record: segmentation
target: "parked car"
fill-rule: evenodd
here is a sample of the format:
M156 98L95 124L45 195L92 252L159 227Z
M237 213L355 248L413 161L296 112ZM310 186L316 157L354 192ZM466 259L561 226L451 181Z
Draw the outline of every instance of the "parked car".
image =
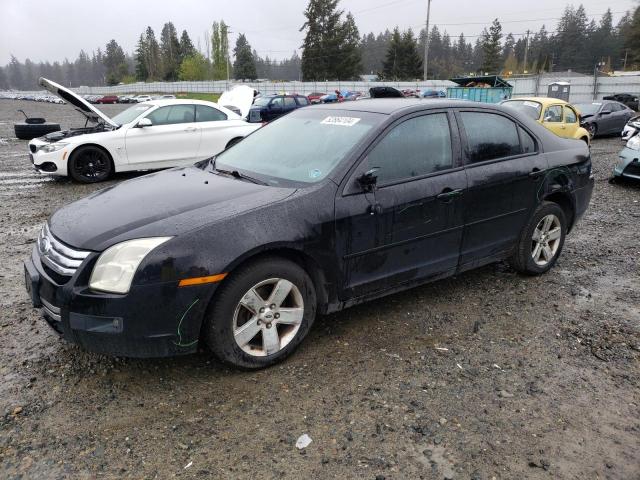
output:
M636 134L630 137L625 146L619 154L618 157L618 162L615 166L613 172L613 180L624 178L629 178L635 180L640 180L640 135Z
M638 96L626 93L620 93L609 96L604 96L602 100L612 100L617 101L638 112L639 107L639 103Z
M320 103L320 98L327 94L320 92L313 92L309 94L308 93L307 97L312 104L316 104Z
M222 151L257 129L258 125L250 125L233 112L212 102L189 100L156 100L134 105L111 118L68 89L41 77L40 85L64 99L85 115L91 126L54 133L32 140L29 144L31 160L37 171L57 175L69 175L79 182L90 183L106 180L113 172L154 169L185 165L210 157Z
M163 94L152 98L155 100L172 99L176 99L176 96L172 94Z
M446 98L446 92L443 90L426 89L424 90L418 92L418 93L420 97L425 98Z
M629 119L623 130L621 135L621 139L626 142L632 137L640 133L640 115L635 115Z
M132 96L128 95L122 95L118 96L118 103L123 104L135 103L132 100Z
M593 187L590 152L585 142L561 138L514 109L472 102L383 99L302 108L276 120L210 160L125 181L58 210L44 226L30 258L25 261L26 282L34 307L41 307L46 321L64 338L96 352L127 356L164 356L194 352L202 341L224 362L244 368L266 367L289 355L308 333L317 316L507 258L516 270L532 275L546 273L557 261L567 235L587 208Z
M586 103L576 103L575 107L580 111L581 123L589 132L592 139L597 135L614 134L620 135L626 124L629 119L634 116L635 112L624 104L616 101L604 100Z
M153 100L153 98L149 95L139 95L135 97L136 102L139 103L147 102Z
M279 117L299 108L310 105L311 103L306 96L295 94L290 95L271 95L256 98L249 111L248 121L253 123L260 122L269 122Z
M118 96L114 95L105 95L95 100L94 104L114 104L118 103Z
M581 127L579 120L580 114L578 110L572 105L565 101L556 98L538 97L522 97L515 99L506 100L500 103L505 106L522 112L526 115L535 120L560 137L578 139L590 145L590 136L587 130Z

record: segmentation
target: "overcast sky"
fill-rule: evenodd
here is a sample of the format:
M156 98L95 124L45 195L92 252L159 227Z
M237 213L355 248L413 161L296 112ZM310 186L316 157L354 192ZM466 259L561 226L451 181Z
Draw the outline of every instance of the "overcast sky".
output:
M96 2L85 0L0 0L0 65L8 63L11 53L21 61L28 57L34 62L75 59L81 48L90 53L113 38L128 52L132 52L140 33L150 24L158 37L163 24L171 20L180 32L186 28L195 45L204 49L204 35L214 20L224 19L231 27L230 44L234 46L237 33L245 33L252 46L260 55L275 58L289 57L301 45L303 34L298 31L304 20L303 13L308 0L113 0ZM566 4L561 0L538 0L525 2L510 0L488 0L472 1L432 0L431 21L454 37L463 32L473 40L493 18L499 17L505 33L521 34L528 29L537 31L544 23L549 31L553 29ZM340 7L353 13L361 34L372 31L376 33L397 25L402 29L410 27L417 31L425 22L427 0L341 0ZM583 4L591 18L598 19L608 6L613 10L616 23L625 11L637 5L636 0L583 0Z

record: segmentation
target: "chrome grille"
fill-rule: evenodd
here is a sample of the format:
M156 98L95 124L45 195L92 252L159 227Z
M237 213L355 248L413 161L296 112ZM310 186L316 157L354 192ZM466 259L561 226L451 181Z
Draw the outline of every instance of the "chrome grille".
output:
M72 276L90 252L75 250L63 244L52 235L47 224L44 224L37 241L37 245L41 260L44 265L60 275L67 276Z

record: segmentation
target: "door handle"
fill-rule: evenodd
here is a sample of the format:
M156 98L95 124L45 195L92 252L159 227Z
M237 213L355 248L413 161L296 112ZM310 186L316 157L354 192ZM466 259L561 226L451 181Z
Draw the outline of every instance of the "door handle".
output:
M539 178L541 176L545 173L544 170L541 170L537 168L535 168L528 174L530 178L535 179Z
M188 127L183 131L188 132L194 132L198 129L195 127Z
M449 188L445 188L441 193L435 197L439 200L447 201L451 199L462 195L464 190L460 189L456 189L454 190Z

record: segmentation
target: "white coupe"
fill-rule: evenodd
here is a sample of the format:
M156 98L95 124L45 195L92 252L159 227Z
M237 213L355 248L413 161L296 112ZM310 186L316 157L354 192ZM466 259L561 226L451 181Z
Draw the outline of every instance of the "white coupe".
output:
M29 148L33 164L38 171L55 175L68 175L80 182L91 183L105 180L114 172L157 169L186 165L215 155L229 147L260 127L242 120L247 115L253 99L253 91L247 87L233 97L240 100L234 107L240 111L242 116L216 103L196 100L154 100L134 105L111 118L69 89L41 77L39 84L72 105L88 119L85 127L56 132L30 141Z

